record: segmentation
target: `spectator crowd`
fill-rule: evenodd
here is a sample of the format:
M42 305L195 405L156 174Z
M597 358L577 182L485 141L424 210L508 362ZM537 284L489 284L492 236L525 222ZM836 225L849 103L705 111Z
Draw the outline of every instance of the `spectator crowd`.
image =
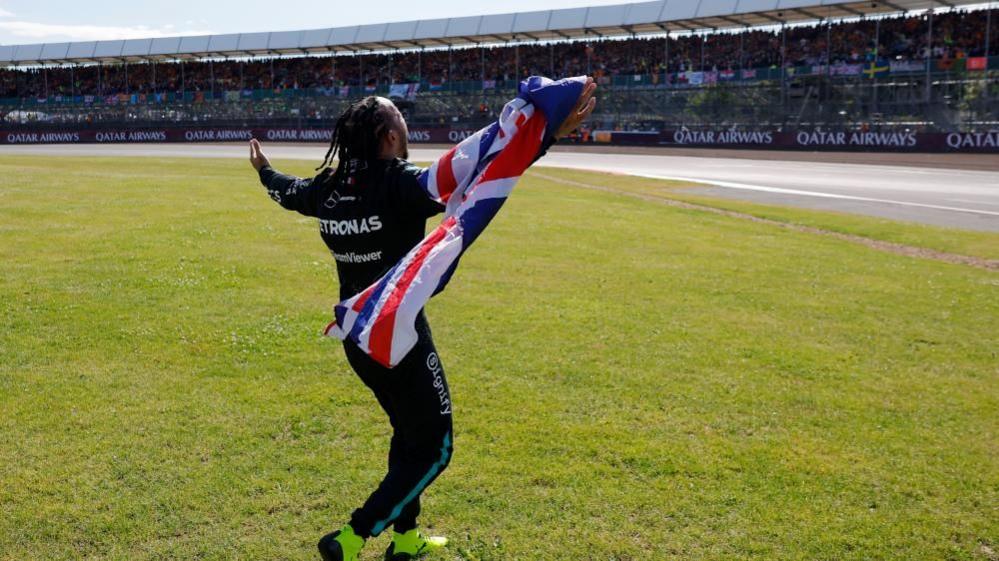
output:
M37 68L9 68L0 70L0 98L33 98L197 92L211 93L258 90L330 89L346 86L376 87L396 83L423 82L433 89L452 81L508 81L536 73L556 77L589 73L600 78L623 75L653 75L699 70L717 70L862 62L872 56L892 60L954 59L983 56L999 52L999 17L992 18L992 53L985 53L987 10L953 10L933 16L932 44L928 39L929 16L902 15L819 24L697 34L576 41L373 54L306 56L288 58L82 65Z

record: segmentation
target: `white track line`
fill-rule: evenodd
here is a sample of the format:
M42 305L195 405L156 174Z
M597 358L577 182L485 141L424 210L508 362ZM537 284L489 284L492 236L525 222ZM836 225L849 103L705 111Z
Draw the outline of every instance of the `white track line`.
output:
M949 211L995 216L999 216L999 212L956 207L874 198L829 193L772 187L698 178L642 173L628 173L631 175L648 178L691 182L712 185L726 188L769 192L773 193L859 201L881 203Z

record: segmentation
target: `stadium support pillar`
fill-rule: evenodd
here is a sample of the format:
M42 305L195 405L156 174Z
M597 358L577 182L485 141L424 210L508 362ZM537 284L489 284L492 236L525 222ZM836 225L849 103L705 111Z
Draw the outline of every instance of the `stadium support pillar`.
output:
M739 80L742 80L743 76L742 76L744 68L744 38L746 33L747 33L749 29L747 26L739 35L740 39L739 52L739 58L738 65L740 73L739 76Z
M48 96L47 70L47 67L43 65L43 88L44 96L47 100Z
M827 101L831 96L832 89L831 78L831 28L832 22L827 16L826 21L826 50L825 57L826 93L825 97Z
M484 48L480 46L480 82L485 82L485 55ZM480 83L480 88L484 85Z
M274 82L275 78L274 67L274 61L273 56L269 61L270 83L270 89L274 90Z
M71 88L71 97L75 97L76 86L75 85L75 64L70 66Z
M783 111L786 105L786 39L785 22L782 22L780 30L781 36L780 69L781 106Z
M180 61L181 81L180 85L181 87L181 96L183 102L186 92L185 73L184 64L183 60Z
M554 43L550 43L550 75L553 79L555 77L554 66Z
M209 59L210 81L210 95L212 99L214 99L215 87L215 83L213 65L213 61Z
M130 94L131 92L129 85L128 72L128 65L126 61L124 64L124 85L126 93Z
M700 66L699 71L705 71L705 45L706 35L701 33L700 40Z
M927 45L926 56L925 94L925 100L928 106L931 100L931 72L933 48L933 30L934 8L933 2L931 2L928 11Z
M520 44L514 44L515 58L515 66L514 79L515 83L519 82L521 73L520 72L519 46ZM516 40L516 37L513 38Z
M240 82L239 88L241 92L244 88L244 61L241 60L239 63L240 81Z
M985 45L986 67L986 74L987 76L988 64L988 58L990 55L990 43L992 12L992 3L990 0L988 7L986 17Z
M447 74L448 90L449 92L453 92L453 47L449 45L448 50L448 76Z
M421 50L417 52L418 60L418 82L422 84L422 52L425 47L421 47Z
M99 62L97 66L98 82L98 95L103 97L102 63Z
M664 42L664 84L668 82L669 70L669 31L667 30Z
M152 91L154 95L157 93L156 80L156 66L155 62L151 62L152 70Z
M880 51L880 24L881 18L876 19L875 34L874 57L874 66L877 68ZM872 72L872 108L877 112L878 97L877 76L877 72Z
M986 59L984 72L982 72L983 80L983 97L987 100L990 98L988 85L990 54L990 35L992 15L992 1L990 0L988 5L986 17L985 46L985 57Z

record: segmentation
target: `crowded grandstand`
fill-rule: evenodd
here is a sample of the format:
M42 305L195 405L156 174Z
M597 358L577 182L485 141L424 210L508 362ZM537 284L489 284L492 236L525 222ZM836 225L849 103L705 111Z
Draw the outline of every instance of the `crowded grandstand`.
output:
M32 50L12 48L8 67L0 69L0 105L4 130L47 130L113 127L181 126L321 128L351 100L372 93L393 97L414 127L475 128L492 119L520 79L535 74L555 77L591 74L602 86L602 100L592 126L607 131L660 131L665 129L878 130L933 132L990 132L999 124L998 48L994 45L999 25L990 6L950 7L943 10L906 11L893 4L870 4L871 14L846 8L833 18L815 9L798 9L793 22L781 12L755 20L737 12L711 20L664 21L641 33L622 24L617 35L585 28L579 33L490 35L463 42L448 41L375 44L330 46L323 52L211 51L173 56L59 57L49 60L17 60L15 54Z

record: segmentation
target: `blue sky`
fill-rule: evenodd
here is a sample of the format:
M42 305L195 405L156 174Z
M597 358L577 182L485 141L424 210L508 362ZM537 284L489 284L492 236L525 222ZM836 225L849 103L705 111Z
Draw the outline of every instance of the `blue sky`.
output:
M383 0L379 3L360 1L356 2L308 0L250 1L237 2L225 0L155 0L0 0L0 44L13 44L148 37L158 36L302 29L417 19L623 3L628 0L485 0L460 2L439 0Z

